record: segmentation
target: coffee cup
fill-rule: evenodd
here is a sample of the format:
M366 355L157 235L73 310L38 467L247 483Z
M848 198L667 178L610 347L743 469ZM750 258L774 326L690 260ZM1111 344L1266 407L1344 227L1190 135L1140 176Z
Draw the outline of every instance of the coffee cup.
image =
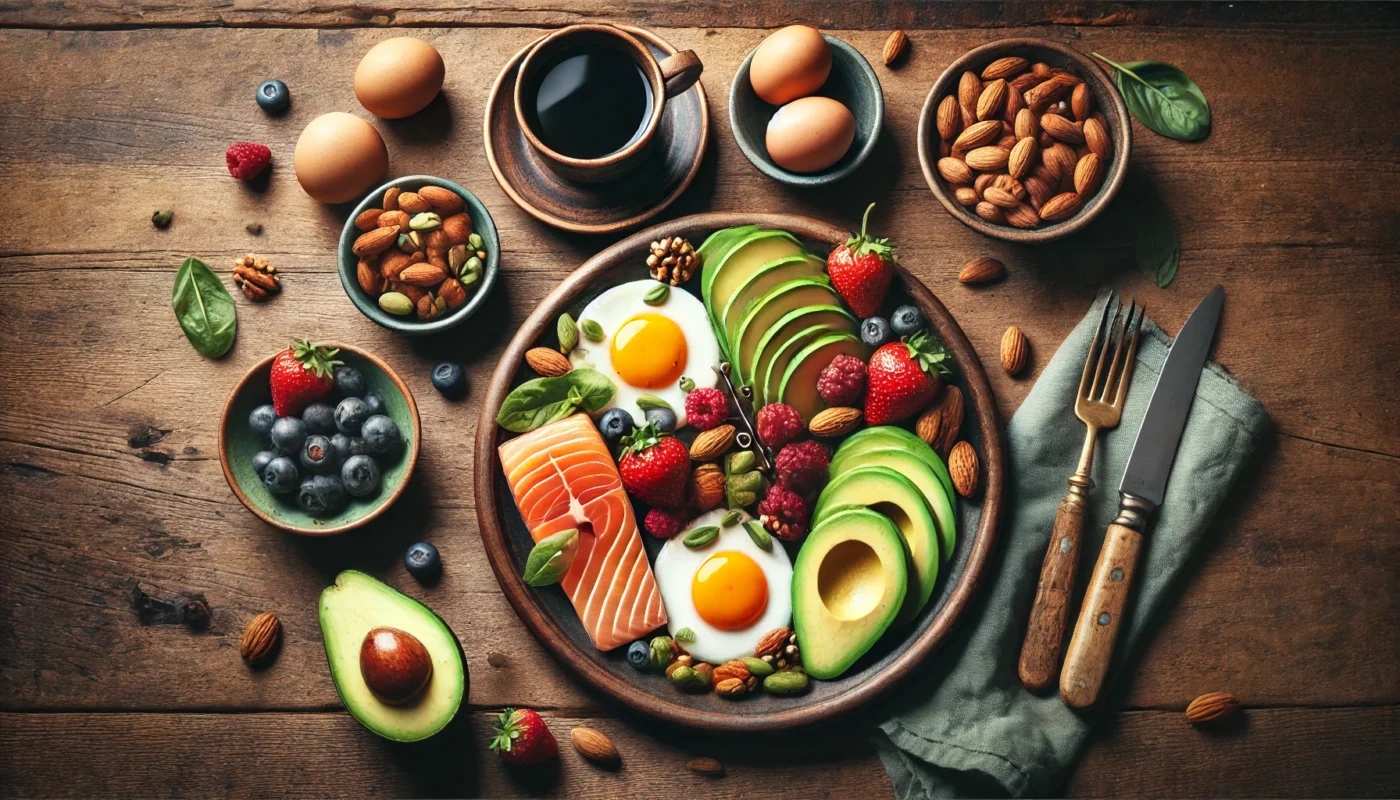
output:
M603 24L581 24L560 29L537 42L521 63L514 94L515 115L526 140L548 167L563 178L592 184L617 179L639 167L656 141L666 100L689 89L698 79L704 67L692 50L679 51L659 62L646 45L620 28Z

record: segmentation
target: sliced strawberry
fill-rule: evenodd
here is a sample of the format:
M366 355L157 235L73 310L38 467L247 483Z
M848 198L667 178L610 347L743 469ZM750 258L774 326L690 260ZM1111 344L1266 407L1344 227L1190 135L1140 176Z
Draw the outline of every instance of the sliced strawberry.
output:
M337 348L314 345L305 339L293 343L292 347L278 354L271 367L270 384L274 408L279 417L299 414L307 405L329 396L333 389L333 371L343 363L333 357L339 353Z
M828 259L828 272L833 285L858 318L866 318L878 315L894 275L894 265L898 259L887 239L873 239L868 237L866 231L869 215L874 206L873 202L867 209L863 218L861 232L833 250Z
M683 505L689 477L689 453L684 443L668 434L659 433L654 423L649 422L622 439L624 452L619 463L619 470L625 489L632 495L653 506L670 509Z
M943 384L942 375L950 374L951 357L940 340L921 330L906 342L889 343L878 349L872 356L867 367L868 385L865 406L865 418L870 425L881 425L899 421L919 412L929 404Z

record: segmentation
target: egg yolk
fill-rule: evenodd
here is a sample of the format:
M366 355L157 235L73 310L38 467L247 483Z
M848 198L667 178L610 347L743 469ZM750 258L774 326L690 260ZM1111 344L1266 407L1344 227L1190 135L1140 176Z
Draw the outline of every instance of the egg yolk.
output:
M692 583L692 599L699 616L710 625L723 630L741 630L757 622L765 610L768 598L767 580L761 568L751 557L736 551L725 551L714 554L704 561L694 575Z
M683 374L687 359L687 348L685 336L679 325L667 317L654 313L642 313L631 318L622 324L612 338L610 349L611 362L618 375L629 385L640 388L655 389L674 385Z

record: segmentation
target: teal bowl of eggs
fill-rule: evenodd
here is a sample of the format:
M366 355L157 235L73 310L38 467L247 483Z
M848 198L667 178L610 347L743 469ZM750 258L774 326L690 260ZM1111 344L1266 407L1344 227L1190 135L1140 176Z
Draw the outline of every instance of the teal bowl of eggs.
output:
M219 456L223 472L234 494L254 515L280 530L304 536L328 536L361 527L380 516L402 495L414 471L420 450L420 417L415 401L406 384L383 360L351 345L329 344L341 365L334 370L334 393L317 404L330 406L329 419L324 408L319 416L310 408L277 419L273 410L270 376L277 353L262 360L244 375L226 402L219 428ZM320 480L315 492L336 494L327 509L313 513L303 506L302 482ZM264 480L271 461L279 457L291 464L278 464L286 473L277 482ZM345 465L362 454L374 462L373 468L358 462L351 466L374 474L345 475ZM315 436L323 436L333 444L324 453L315 448ZM269 429L267 413L273 413L272 425L283 423L291 435L283 435L283 428ZM302 449L328 463L307 462ZM354 408L342 414L341 403ZM364 444L372 438L377 439L373 448ZM333 478L341 488L328 486ZM357 396L361 403L345 402ZM391 424L375 417L387 417Z
M729 107L731 130L742 152L763 174L788 185L808 187L831 184L855 172L872 153L883 125L884 101L881 85L869 62L850 44L806 26L792 25L771 33L744 61L731 84Z

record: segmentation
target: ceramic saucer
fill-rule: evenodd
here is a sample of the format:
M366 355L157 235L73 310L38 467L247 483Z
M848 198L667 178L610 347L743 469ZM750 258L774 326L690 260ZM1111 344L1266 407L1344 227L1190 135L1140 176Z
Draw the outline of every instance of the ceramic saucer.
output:
M706 150L709 128L708 102L701 83L667 101L654 145L645 162L629 175L607 184L587 184L570 181L554 174L527 143L514 112L513 97L520 64L536 42L532 42L511 57L491 89L484 121L485 151L493 174L507 195L530 215L551 226L574 232L600 234L620 231L637 225L660 213L683 193L698 172ZM677 52L673 46L651 32L631 26L618 25L649 47L659 61Z

